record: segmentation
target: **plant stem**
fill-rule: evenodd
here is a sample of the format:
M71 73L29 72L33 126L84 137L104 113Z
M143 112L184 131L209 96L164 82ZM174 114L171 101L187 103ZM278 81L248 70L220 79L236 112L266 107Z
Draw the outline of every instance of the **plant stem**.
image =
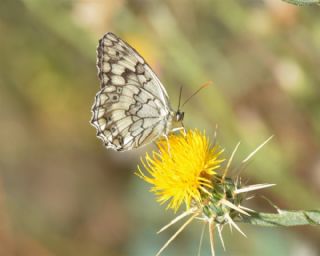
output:
M320 4L320 0L282 0L282 1L292 4L300 6L303 6L316 4Z
M257 213L259 212L250 213L250 216L242 216L242 219L236 221L239 222L246 223L254 225L270 227L279 226L283 226L290 227L288 226L309 225L320 225L320 210L311 210L289 211L279 210L279 213Z

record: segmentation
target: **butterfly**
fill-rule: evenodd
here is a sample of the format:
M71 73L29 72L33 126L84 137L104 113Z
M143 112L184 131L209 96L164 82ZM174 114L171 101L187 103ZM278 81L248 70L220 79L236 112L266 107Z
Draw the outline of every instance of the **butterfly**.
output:
M97 129L97 137L102 140L106 148L110 148L119 151L124 151L129 150L143 146L157 139L162 136L167 136L171 131L181 128L184 116L184 112L172 110L166 90L156 75L145 61L138 53L135 49L115 35L110 32L104 35L99 41L97 49L97 63L98 75L100 82L100 91L96 94L94 103L92 107L92 115L91 124Z

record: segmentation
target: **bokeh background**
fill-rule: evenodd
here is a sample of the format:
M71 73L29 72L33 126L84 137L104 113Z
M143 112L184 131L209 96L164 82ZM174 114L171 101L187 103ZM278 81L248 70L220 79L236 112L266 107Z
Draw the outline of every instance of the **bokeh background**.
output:
M16 255L49 256L55 255L102 256L153 256L180 225L174 227L159 235L155 232L175 216L156 203L153 195L148 192L149 186L134 175L140 157L153 149L153 145L138 150L122 153L106 150L95 136L96 130L88 124L91 117L90 109L99 86L95 64L96 46L99 38L107 31L113 31L134 46L145 58L156 72L167 89L173 106L177 106L179 89L182 84L184 99L206 81L213 80L213 84L195 97L184 107L186 127L204 130L211 138L218 124L218 141L225 149L225 157L229 156L237 142L242 141L236 159L238 163L268 137L274 135L272 141L259 152L243 174L248 183L277 183L276 187L262 191L247 206L262 211L276 211L259 195L264 195L283 209L315 209L320 207L320 11L319 6L297 7L278 0L223 0L202 0L198 1L176 0L74 0L1 0L0 5L0 225L0 256ZM240 225L249 238L244 238L238 233L224 230L227 252L223 251L219 241L216 245L217 255L272 255L313 256L320 255L320 229L315 227L281 228L273 229ZM200 222L194 221L162 255L196 255L202 226ZM201 255L209 255L209 243L206 235Z

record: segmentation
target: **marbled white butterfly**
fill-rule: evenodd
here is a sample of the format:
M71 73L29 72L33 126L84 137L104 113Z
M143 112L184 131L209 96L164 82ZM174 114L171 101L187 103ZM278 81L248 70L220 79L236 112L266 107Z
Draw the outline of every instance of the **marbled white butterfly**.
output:
M91 121L92 125L97 129L97 137L101 139L106 147L119 151L124 151L143 146L155 140L161 136L165 136L176 128L181 127L184 113L180 111L173 111L169 103L167 92L155 74L150 67L140 55L132 47L112 33L109 32L100 39L97 49L97 66L101 89L96 95L92 110L93 115Z

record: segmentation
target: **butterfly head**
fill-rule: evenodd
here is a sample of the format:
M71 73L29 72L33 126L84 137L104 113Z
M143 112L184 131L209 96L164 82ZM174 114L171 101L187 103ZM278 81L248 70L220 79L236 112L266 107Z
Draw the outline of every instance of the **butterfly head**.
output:
M175 121L178 122L182 122L184 118L184 112L183 112L179 110L177 110L177 112L175 114Z
M173 113L173 119L174 123L175 123L183 127L184 111L183 113L180 109L181 98L182 92L182 87L180 87L179 101L177 111Z
M178 109L176 112L171 112L171 118L172 116L171 123L171 128L173 131L178 130L182 127L184 127L183 122L184 116L184 112L183 112Z

